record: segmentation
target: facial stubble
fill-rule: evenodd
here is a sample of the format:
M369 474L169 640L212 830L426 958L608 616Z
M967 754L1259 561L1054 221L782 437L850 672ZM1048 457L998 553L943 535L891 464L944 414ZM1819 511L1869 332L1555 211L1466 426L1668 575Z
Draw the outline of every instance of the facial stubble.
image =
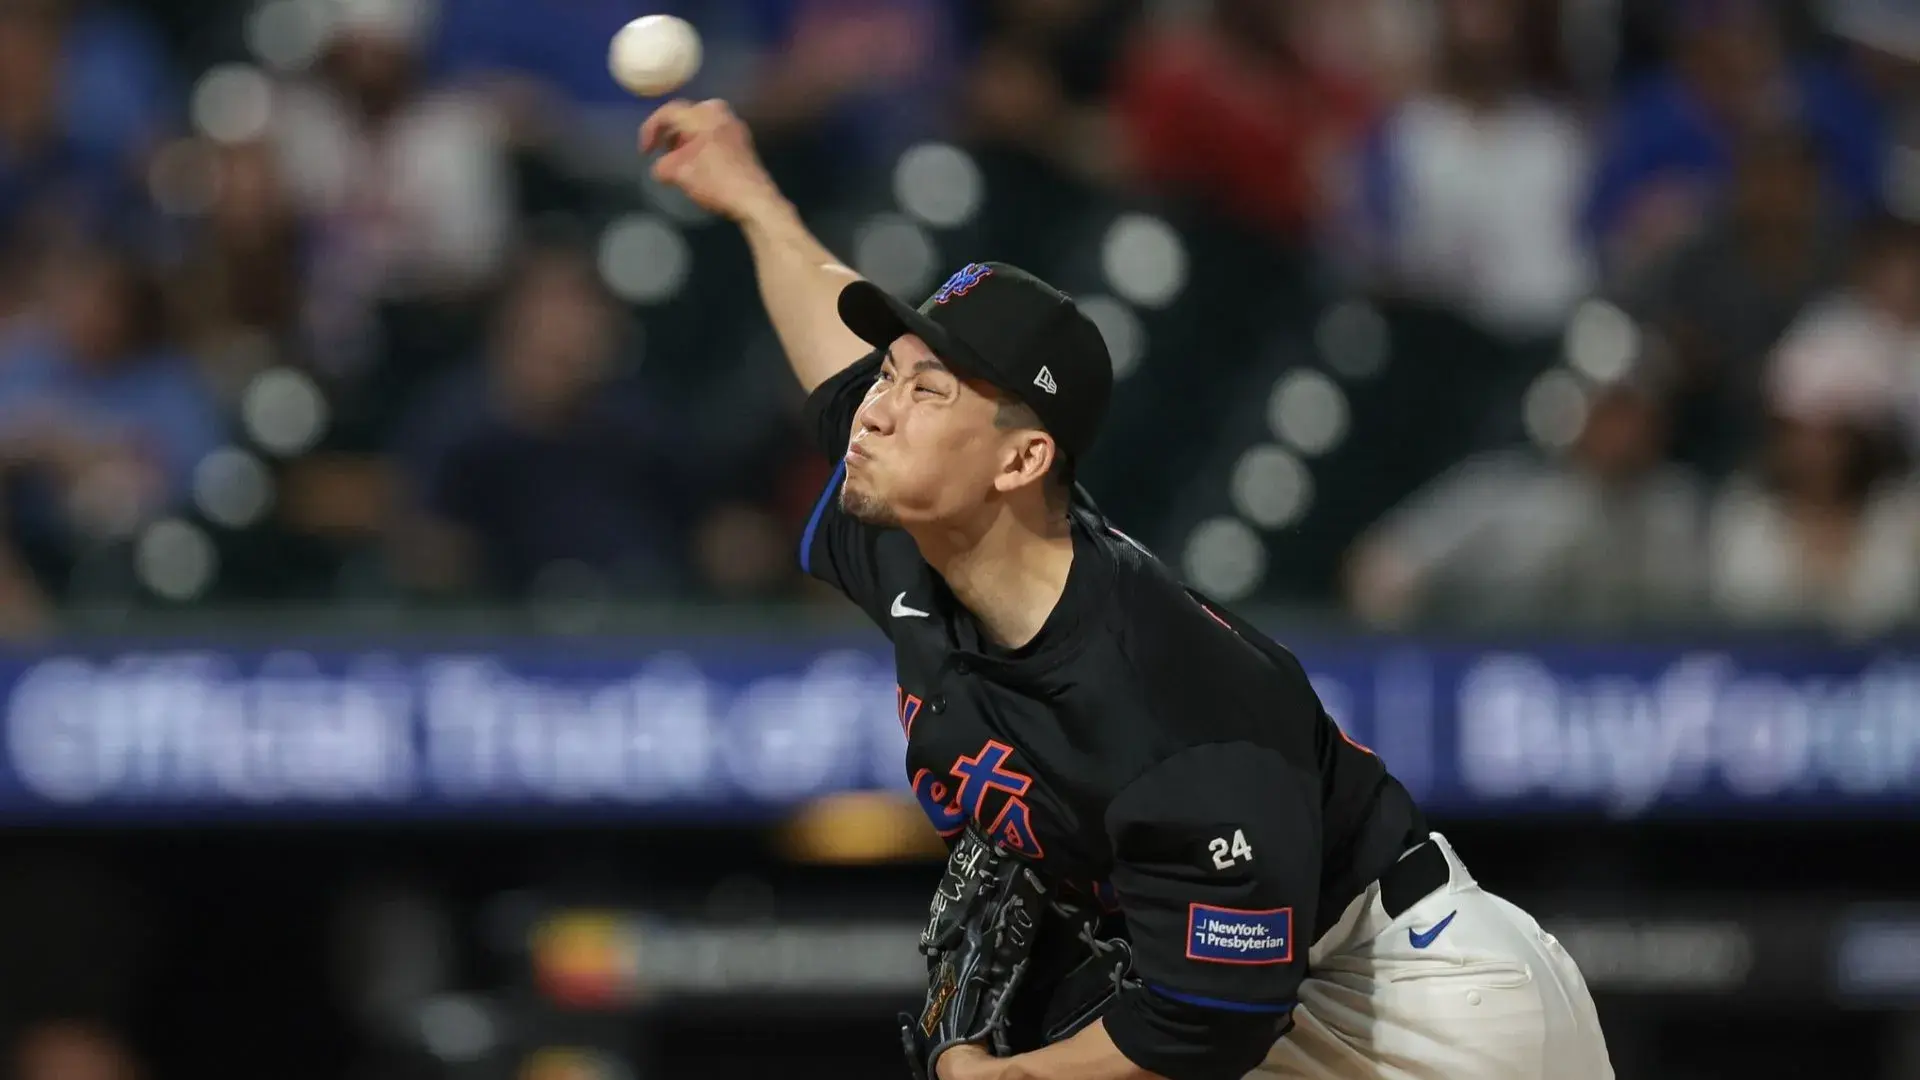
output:
M891 528L899 525L899 520L890 507L877 499L855 490L851 486L843 484L839 494L840 509L849 516L867 525L882 528Z

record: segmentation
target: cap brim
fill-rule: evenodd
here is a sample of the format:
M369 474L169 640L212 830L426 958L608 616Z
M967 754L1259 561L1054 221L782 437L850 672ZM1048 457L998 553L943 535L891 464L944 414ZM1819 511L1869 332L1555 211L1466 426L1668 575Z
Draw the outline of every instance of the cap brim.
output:
M885 348L901 337L911 334L923 340L934 354L963 374L997 383L993 370L931 318L868 280L858 280L844 287L838 297L837 308L842 322L864 341L876 348Z

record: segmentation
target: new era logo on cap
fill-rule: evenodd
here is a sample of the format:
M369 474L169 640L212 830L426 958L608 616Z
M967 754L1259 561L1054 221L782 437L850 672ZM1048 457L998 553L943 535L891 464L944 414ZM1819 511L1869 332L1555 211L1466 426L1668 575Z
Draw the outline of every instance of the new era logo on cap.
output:
M1050 395L1057 393L1057 384L1049 368L1043 365L1034 379L1034 384Z

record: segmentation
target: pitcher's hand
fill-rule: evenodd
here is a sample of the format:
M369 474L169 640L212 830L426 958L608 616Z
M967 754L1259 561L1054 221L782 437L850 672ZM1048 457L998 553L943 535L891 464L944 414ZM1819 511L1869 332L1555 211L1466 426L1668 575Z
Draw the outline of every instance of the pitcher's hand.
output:
M755 151L749 131L724 100L714 99L701 102L676 100L659 107L640 129L641 152L665 151L652 168L657 180L680 190L705 209L740 223L760 208L782 197Z

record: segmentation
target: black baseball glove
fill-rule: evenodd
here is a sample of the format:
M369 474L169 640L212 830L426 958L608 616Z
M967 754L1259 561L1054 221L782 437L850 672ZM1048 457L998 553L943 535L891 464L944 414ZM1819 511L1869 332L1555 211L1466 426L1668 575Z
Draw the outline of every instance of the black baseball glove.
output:
M920 939L920 950L928 957L929 983L925 1004L918 1018L902 1015L902 1038L911 1072L917 1080L932 1080L937 1056L962 1042L988 1045L997 1056L1012 1052L1007 1040L1007 1012L1026 973L1051 890L1026 860L991 842L970 826L952 848L944 876L930 904L929 919Z
M1127 940L1101 937L1097 934L1098 919L1083 908L1055 904L1055 911L1063 921L1063 929L1072 933L1083 950L1082 957L1051 989L1043 1015L1041 1037L1046 1045L1067 1039L1100 1018L1118 995L1140 984L1132 969L1132 950Z

